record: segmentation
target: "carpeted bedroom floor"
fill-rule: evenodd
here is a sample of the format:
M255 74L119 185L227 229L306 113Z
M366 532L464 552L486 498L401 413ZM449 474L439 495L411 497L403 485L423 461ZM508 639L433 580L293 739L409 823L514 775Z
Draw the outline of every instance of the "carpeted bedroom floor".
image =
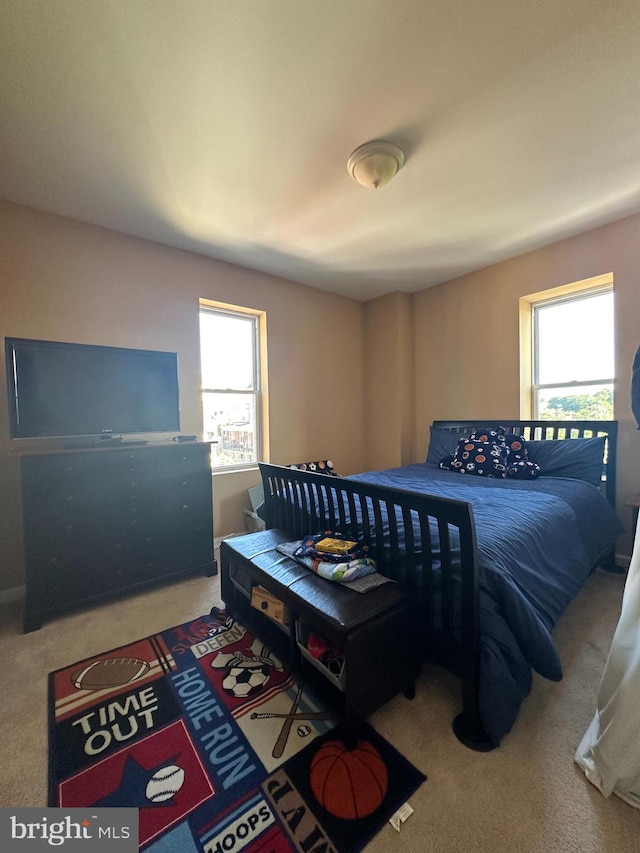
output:
M472 851L512 851L534 853L640 853L640 813L616 797L605 799L587 780L573 761L575 749L592 716L599 682L619 612L624 576L595 572L557 626L555 635L565 670L565 680L554 684L537 677L514 729L499 749L487 754L473 753L454 738L449 724L459 709L459 684L454 678L428 665L424 670L413 702L398 696L370 718L371 723L429 777L409 801L414 811L398 833L389 825L365 848L372 853L400 850L410 853L468 853ZM46 704L48 672L113 646L117 625L117 644L128 642L207 613L212 605L219 604L219 578L198 578L123 599L46 623L39 632L21 634L21 601L0 606L0 735L3 775L0 790L0 807L28 806L43 807L47 805L47 733Z

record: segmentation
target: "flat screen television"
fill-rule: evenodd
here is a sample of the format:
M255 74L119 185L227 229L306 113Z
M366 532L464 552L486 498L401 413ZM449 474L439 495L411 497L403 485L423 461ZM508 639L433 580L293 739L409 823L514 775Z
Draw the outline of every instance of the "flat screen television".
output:
M9 404L10 434L13 439L120 435L180 431L178 368L177 353L5 337L5 347Z

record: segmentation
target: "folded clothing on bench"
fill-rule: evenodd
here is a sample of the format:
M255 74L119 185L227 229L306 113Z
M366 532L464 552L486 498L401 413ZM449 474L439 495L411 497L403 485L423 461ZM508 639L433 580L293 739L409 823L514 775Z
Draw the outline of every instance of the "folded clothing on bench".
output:
M325 579L347 585L352 589L359 592L365 592L382 584L395 581L377 572L375 562L372 558L366 557L356 558L347 562L336 563L323 561L317 558L301 556L294 553L300 548L304 540L279 543L275 549L299 563Z

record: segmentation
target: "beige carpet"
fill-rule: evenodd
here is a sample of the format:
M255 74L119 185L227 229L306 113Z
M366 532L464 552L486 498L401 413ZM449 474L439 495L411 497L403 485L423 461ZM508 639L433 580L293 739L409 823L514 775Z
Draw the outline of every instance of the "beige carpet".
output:
M413 702L399 696L370 718L379 731L428 775L428 780L410 799L414 812L398 833L388 825L366 848L371 853L401 850L410 853L470 853L477 850L509 853L640 853L640 812L614 796L606 800L586 779L573 760L575 749L592 716L599 681L619 612L624 576L596 572L566 613L555 632L565 670L565 680L555 684L538 678L513 730L498 750L483 755L464 748L451 733L450 722L460 708L458 681L431 666L424 670ZM21 606L7 603L0 608L0 739L3 771L0 806L47 806L47 730L46 707L47 673L77 660L202 615L219 602L219 578L197 578L47 622L39 632L21 634Z

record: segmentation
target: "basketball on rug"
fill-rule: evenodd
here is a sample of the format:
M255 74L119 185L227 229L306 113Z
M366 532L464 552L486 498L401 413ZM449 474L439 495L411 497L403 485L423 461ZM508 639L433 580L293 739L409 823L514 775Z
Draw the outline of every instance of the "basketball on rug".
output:
M50 673L49 805L63 807L136 807L139 811L139 847L151 853L209 853L308 850L341 853L361 850L426 778L368 724L363 724L349 750L343 742L338 717L284 666L266 645L222 610Z

